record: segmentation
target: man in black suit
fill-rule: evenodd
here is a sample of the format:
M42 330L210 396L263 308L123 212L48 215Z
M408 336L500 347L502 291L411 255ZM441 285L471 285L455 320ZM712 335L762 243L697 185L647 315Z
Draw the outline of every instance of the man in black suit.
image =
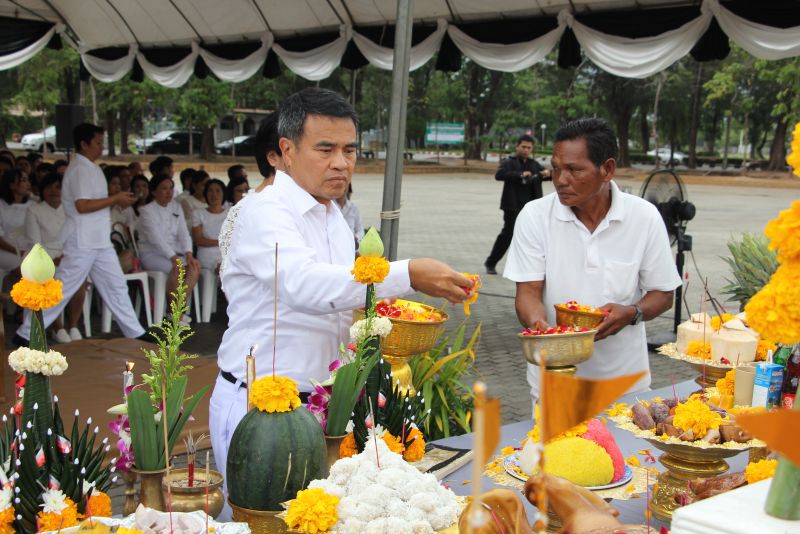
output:
M484 263L487 274L497 275L496 265L505 254L509 247L512 240L515 222L518 215L526 203L543 196L542 187L542 180L550 179L550 171L545 169L532 158L534 149L534 139L528 134L519 137L516 147L516 156L507 158L502 161L495 175L496 180L504 182L500 208L503 212L504 225L494 244L489 256Z

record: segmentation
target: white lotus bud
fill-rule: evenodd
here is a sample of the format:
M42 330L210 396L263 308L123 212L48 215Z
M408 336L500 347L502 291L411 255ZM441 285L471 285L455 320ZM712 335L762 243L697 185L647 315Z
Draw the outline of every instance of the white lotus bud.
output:
M55 271L55 265L53 261L42 246L37 242L23 260L20 266L22 277L30 281L42 284L53 278Z

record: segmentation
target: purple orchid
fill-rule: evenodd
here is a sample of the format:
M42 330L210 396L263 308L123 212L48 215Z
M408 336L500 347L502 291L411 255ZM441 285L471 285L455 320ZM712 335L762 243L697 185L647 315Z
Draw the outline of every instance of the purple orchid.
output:
M309 396L309 401L306 408L315 416L322 426L323 431L325 431L327 420L328 406L332 393L333 386L324 386L317 384L314 385L314 390Z
M341 360L337 359L330 363L328 368L329 372L333 373L337 370L343 365Z
M116 465L117 469L121 472L128 472L134 463L133 451L131 446L130 427L128 416L119 415L116 420L109 423L108 427L110 431L119 437L116 446L119 451L120 455Z

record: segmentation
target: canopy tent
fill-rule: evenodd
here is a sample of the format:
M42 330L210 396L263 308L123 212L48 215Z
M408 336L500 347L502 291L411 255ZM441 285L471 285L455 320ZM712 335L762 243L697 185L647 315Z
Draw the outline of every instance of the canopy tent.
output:
M180 87L194 74L203 77L210 72L222 80L240 82L260 72L267 77L279 76L282 65L311 82L328 78L338 65L353 69L370 64L380 69L392 70L396 0L84 0L0 0L0 66L0 70L17 66L49 44L56 47L61 38L81 52L83 74L105 82L116 81L131 73L135 80L146 76L167 87ZM728 55L730 39L758 58L777 59L800 55L800 3L794 1L704 0L700 2L650 0L430 0L414 3L409 69L414 70L436 57L436 67L442 70L458 70L463 55L490 70L515 72L529 67L557 48L561 67L575 66L581 62L581 51L602 70L624 77L644 78L662 70L690 52L698 60L719 59Z
M260 72L266 77L279 77L282 64L303 78L313 81L326 79L339 66L355 70L368 64L393 72L388 144L381 229L391 260L397 253L402 166L402 141L405 135L408 73L435 58L437 70L458 71L464 56L488 69L512 73L530 67L557 48L559 67L579 66L583 54L600 68L621 77L642 78L658 73L689 53L700 62L727 57L730 39L756 57L773 60L800 55L800 3L796 0L701 0L427 0L415 3L411 0L5 0L0 0L0 70L18 66L47 46L60 48L62 39L81 53L81 76L111 83L129 75L137 82L146 76L166 87L181 87L193 74L201 78L211 73L224 81L241 82Z

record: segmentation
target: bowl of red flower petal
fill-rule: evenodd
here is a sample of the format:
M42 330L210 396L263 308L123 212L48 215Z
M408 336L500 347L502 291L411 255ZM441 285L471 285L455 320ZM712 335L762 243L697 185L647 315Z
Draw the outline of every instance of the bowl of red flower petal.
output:
M584 327L591 329L596 328L605 318L609 312L588 305L580 304L573 300L562 304L558 304L554 305L557 325L562 326Z
M541 357L545 366L550 367L568 367L586 361L592 356L594 339L597 330L585 327L563 326L556 326L543 331L526 329L517 335L521 342L524 356L529 363L539 365Z

